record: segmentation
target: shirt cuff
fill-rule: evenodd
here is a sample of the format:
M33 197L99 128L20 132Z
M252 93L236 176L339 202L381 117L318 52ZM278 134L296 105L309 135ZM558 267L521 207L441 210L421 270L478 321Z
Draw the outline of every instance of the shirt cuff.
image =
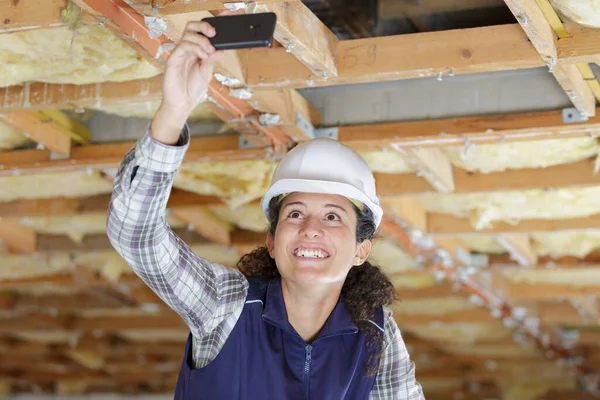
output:
M182 130L179 139L175 145L167 145L156 140L150 135L150 131L148 128L145 133L138 141L135 147L135 154L136 164L149 169L153 171L170 173L175 171L180 167L190 143L190 137L187 123Z

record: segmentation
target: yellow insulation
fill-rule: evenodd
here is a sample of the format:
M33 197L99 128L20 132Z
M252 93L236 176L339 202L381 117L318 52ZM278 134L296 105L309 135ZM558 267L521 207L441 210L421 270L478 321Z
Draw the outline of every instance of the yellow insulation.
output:
M571 232L567 231L545 232L540 232L532 234L533 242L533 247L538 254L544 256L550 256L556 258L566 255L580 257L584 257L592 252L600 249L600 230L586 230L588 231Z
M411 299L395 302L392 308L395 313L400 316L399 319L401 320L401 315L426 315L437 316L460 311L472 309L478 307L467 300L467 298L459 296L451 296L453 297L433 298Z
M98 26L83 26L72 32L68 27L25 31L4 35L0 44L0 87L14 85L30 81L38 81L52 83L73 83L80 84L110 81L124 81L151 77L161 73L158 69L144 60L127 44L110 32L106 27Z
M534 190L506 192L467 193L423 195L417 197L428 211L451 214L460 217L468 218L476 229L481 229L491 227L495 221L504 221L515 224L524 219L561 219L586 217L600 213L600 204L597 200L600 195L600 186L591 186L589 187L550 190Z
M96 172L91 173L79 172L51 173L43 173L28 175L21 175L0 177L0 202L5 202L22 199L31 199L61 197L83 197L110 193L113 185Z
M36 232L41 234L60 235L67 235L75 242L80 243L86 235L102 234L106 233L106 226L107 212L95 212L93 213L81 214L69 216L26 217L20 218L20 223L32 229ZM167 221L172 228L179 228L184 225L180 220L168 216Z
M397 151L388 149L380 152L361 152L360 154L366 161L373 172L396 174L401 174L410 173L416 171L408 163L404 157Z
M10 150L23 145L29 142L29 139L26 138L22 131L11 126L0 122L0 151Z
M236 207L220 206L211 207L211 209L217 217L238 227L244 229L257 232L265 232L268 227L268 223L260 205L255 204Z
M596 139L586 138L577 138L573 139L563 139L497 144L475 145L467 148L463 147L452 146L442 149L454 165L463 169L485 173L503 171L509 169L540 168L580 161L596 155L600 152L600 146Z
M8 254L0 255L0 280L11 280L31 278L52 275L62 272L71 271L72 267L68 254L64 253L49 253L47 254L25 255Z
M581 287L596 286L600 286L600 274L597 268L585 268L567 268L545 269L541 268L531 269L519 269L513 268L500 270L505 279L518 283L537 284L546 284L567 285Z
M588 27L600 28L600 3L596 0L549 0L554 9L564 18Z
M391 275L400 272L414 269L416 266L415 260L408 254L393 244L386 240L380 239L375 239L372 243L372 252L369 258L370 262L380 267L384 273Z
M155 101L138 102L126 104L110 105L106 105L95 109L106 113L118 115L124 117L134 117L152 119L157 109L160 104L160 100L153 100ZM219 120L210 110L205 103L204 103L194 109L188 118L188 122L196 122L219 121Z
M402 317L400 314L396 319L402 330L413 334L427 340L435 341L437 346L438 342L441 344L472 344L480 340L498 340L508 338L512 335L510 330L506 328L501 324L492 322L488 323L438 323L426 325L422 324L415 325L402 323Z
M253 160L249 161L224 162L202 163L192 163L183 165L175 178L174 187L205 195L214 195L224 198L228 205L233 208L250 202L261 197L268 188L276 163L271 161L263 160Z

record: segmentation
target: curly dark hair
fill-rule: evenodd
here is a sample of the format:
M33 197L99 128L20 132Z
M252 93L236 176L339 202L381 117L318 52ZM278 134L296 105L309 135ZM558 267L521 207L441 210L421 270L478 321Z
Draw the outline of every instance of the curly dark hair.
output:
M384 305L389 306L395 299L395 291L393 285L379 267L366 261L362 264L351 268L347 276L342 289L343 301L359 331L364 335L370 355L366 368L367 375L371 376L377 373L379 362L384 350L382 332L376 328L368 321L375 319L376 311ZM266 246L262 246L241 257L236 266L245 276L267 280L280 276L275 261L270 255ZM360 244L365 240L372 240L376 230L372 211L365 206L362 210L354 206L357 217L357 240ZM276 199L271 199L268 218L270 224L268 232L274 235L279 219L280 205Z

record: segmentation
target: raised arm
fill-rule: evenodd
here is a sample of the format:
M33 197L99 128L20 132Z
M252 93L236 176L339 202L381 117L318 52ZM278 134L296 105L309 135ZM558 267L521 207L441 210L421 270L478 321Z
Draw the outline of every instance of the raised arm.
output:
M166 222L166 206L176 173L182 162L190 141L185 122L191 111L205 96L215 62L219 57L207 40L195 32L202 31L209 36L212 28L202 21L188 24L186 33L169 58L163 82L163 100L148 130L137 142L134 148L127 153L117 172L107 219L107 232L112 245L138 275L160 298L183 318L196 338L204 336L222 324L233 327L243 307L249 283L239 271L200 258L175 234Z

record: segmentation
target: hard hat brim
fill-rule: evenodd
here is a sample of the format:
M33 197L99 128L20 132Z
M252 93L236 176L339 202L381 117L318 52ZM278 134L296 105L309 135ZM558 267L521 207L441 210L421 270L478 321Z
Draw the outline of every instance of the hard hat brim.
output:
M273 184L261 200L261 207L268 218L269 204L271 199L282 194L297 192L310 193L331 194L340 195L360 202L368 207L374 213L374 220L376 228L379 227L383 214L383 211L379 204L370 199L359 190L353 186L345 183L316 180L294 179L281 179Z

